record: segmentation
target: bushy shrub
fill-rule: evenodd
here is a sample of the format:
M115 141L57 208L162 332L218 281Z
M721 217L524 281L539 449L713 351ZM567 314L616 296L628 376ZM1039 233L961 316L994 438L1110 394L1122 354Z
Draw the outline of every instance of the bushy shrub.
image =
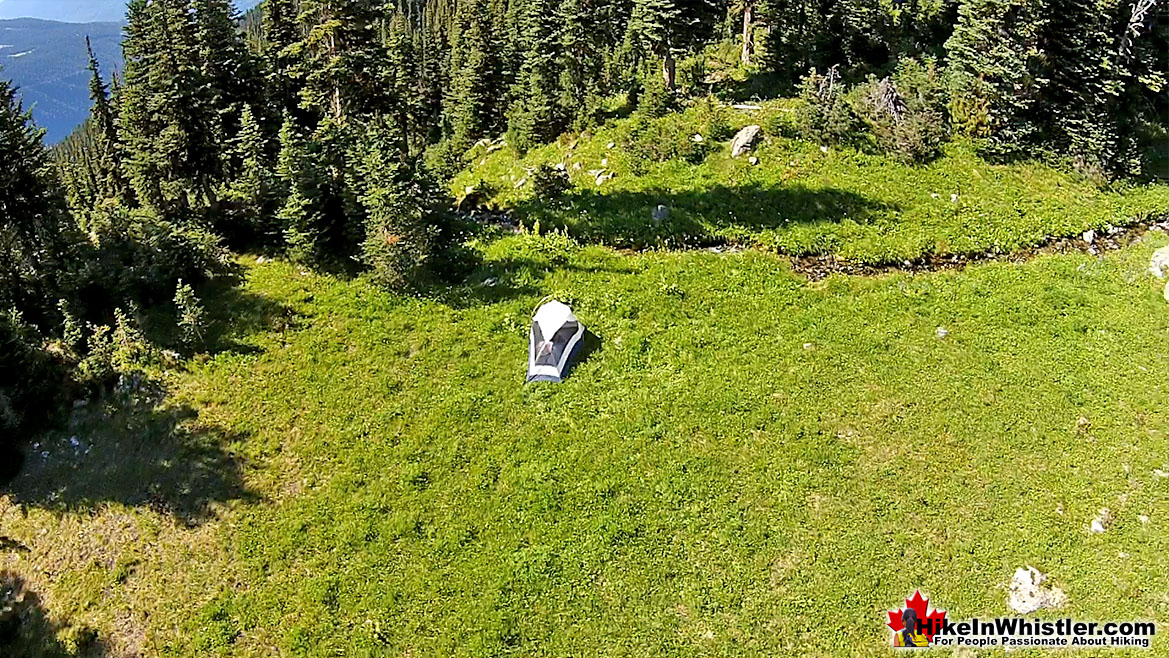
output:
M948 134L945 111L946 103L946 92L935 63L931 60L924 63L909 59L901 62L895 75L878 80L871 78L852 94L859 114L869 126L879 147L886 152L905 162L926 162L939 154L941 144Z
M814 69L801 81L800 100L795 112L795 127L800 136L807 140L824 144L838 144L852 140L855 136L858 125L857 119L845 96L845 86L840 78L838 70L835 66L822 75Z
M713 141L705 138L698 140L694 138L695 126L683 115L675 114L652 120L639 116L631 122L628 130L626 150L632 159L630 165L634 172L640 174L645 172L651 163L664 162L677 159L693 164L700 164L711 151Z
M9 448L22 431L39 427L49 420L62 403L67 379L62 364L44 349L44 339L33 327L25 322L19 312L0 310L0 451Z
M184 344L188 349L192 349L203 342L205 323L205 309L191 286L180 280L176 289L174 301L177 312L177 324ZM122 325L121 318L119 320L119 329Z
M707 96L698 102L695 112L699 129L698 133L707 139L717 142L724 141L734 136L735 132L731 122L730 114L728 109L715 103L711 97Z
M86 259L78 268L74 285L79 316L90 321L105 322L114 308L137 304L144 307L169 301L180 278L195 285L228 273L230 269L229 253L221 246L219 237L208 230L191 225L185 226L159 219L148 211L119 209L94 219Z
M350 182L364 211L364 238L361 244L361 258L375 281L389 288L402 288L416 286L423 282L428 271L429 260L438 247L444 221L441 201L437 189L424 170L412 163L403 163L393 143L393 132L377 126L369 128L365 137L351 155L356 175Z
M677 104L677 99L673 91L668 88L661 74L655 72L660 70L661 65L659 60L656 68L648 69L644 72L641 86L637 95L637 113L644 117L652 118L664 116L676 108Z
M532 174L532 181L534 194L539 199L554 199L562 196L571 189L572 185L567 172L562 168L557 168L546 163L542 163L536 167Z

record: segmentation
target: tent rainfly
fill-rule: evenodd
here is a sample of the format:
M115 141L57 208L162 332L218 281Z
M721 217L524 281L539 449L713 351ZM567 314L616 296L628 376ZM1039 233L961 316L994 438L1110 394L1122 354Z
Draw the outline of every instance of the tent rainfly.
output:
M561 382L567 374L580 348L586 330L568 306L556 300L552 300L540 306L534 316L530 336L530 349L527 382L540 381Z

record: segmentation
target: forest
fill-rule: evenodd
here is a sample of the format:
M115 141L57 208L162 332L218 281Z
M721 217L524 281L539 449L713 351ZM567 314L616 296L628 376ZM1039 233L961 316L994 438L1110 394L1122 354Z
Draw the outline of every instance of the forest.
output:
M334 301L346 323L355 301L337 301L342 288L375 310L392 298L413 314L390 323L409 336L438 321L417 310L437 303L437 318L514 294L524 299L567 277L651 271L645 284L657 303L713 303L723 294L708 282L741 275L690 252L742 248L868 271L1033 250L1056 239L1079 239L1095 255L1096 235L1164 217L1169 131L1169 14L1159 0L390 0L266 0L242 16L229 0L129 0L124 31L124 70L110 70L90 52L91 117L62 144L49 148L11 84L0 82L0 373L0 452L7 456L4 480L15 476L31 442L95 400L114 409L158 370L214 367L225 344L224 328L250 316L232 306L259 288L297 308ZM739 114L762 110L766 138L791 147L773 163L710 164L723 143L751 121ZM988 270L986 288L963 279L960 309L985 290L1043 295L1058 309L1082 299L1057 283L1031 289L997 270ZM751 286L798 295L809 310L828 306L749 253ZM790 186L808 175L852 181L852 191ZM917 179L938 190L918 208L904 200ZM403 478L411 494L426 495L434 468ZM341 288L290 292L305 277L325 277ZM609 193L614 174L655 184ZM490 326L527 328L509 306ZM611 313L637 318L624 299L606 300ZM397 537L423 537L421 526L402 519ZM959 221L967 195L991 198ZM866 283L838 283L861 305ZM718 182L696 191L678 181L703 176ZM1043 276L1071 278L1072 266L1055 263ZM716 334L681 338L701 346L720 343ZM621 265L609 246L648 265ZM973 181L959 193L943 186L963 176ZM344 396L329 400L328 415L346 406ZM494 243L502 224L519 234ZM424 347L394 347L408 360ZM792 359L819 349L810 338ZM519 254L498 255L515 238ZM503 630L496 648L514 646ZM386 299L351 289L367 285ZM609 284L590 278L598 296ZM795 221L772 225L775 212Z

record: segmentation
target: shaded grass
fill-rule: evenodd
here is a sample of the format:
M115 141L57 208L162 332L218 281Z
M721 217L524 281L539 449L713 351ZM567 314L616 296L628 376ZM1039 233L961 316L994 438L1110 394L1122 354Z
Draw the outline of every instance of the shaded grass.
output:
M833 254L872 265L916 259L926 254L963 254L1018 251L1049 239L1126 224L1169 213L1169 186L1119 183L1107 188L1042 163L991 164L978 157L967 141L947 144L944 157L924 166L904 165L884 156L841 147L822 152L820 146L778 136L790 113L790 103L767 102L759 112L725 112L734 130L750 122L762 123L772 134L758 150L759 165L730 157L728 144L722 143L698 165L679 161L647 162L634 156L630 146L632 120L616 121L594 134L542 147L520 159L507 147L487 153L483 147L472 153L472 166L452 182L456 196L483 180L496 190L491 202L545 228L564 228L581 240L636 247L735 242L793 255ZM563 163L577 187L562 199L534 199L526 171L540 163ZM674 133L701 133L710 113L693 107L682 114L653 121L678 123ZM670 207L670 218L660 225L651 220L652 209L660 204ZM597 186L594 172L602 168L616 177Z
M96 562L60 556L47 588L63 611L105 631L128 609L150 608L143 625L145 654L258 656L397 655L886 655L885 612L918 587L957 617L1005 614L1006 584L1016 567L1033 563L1069 594L1069 607L1049 616L1160 619L1169 614L1169 482L1152 474L1167 467L1169 322L1161 292L1143 272L1162 236L1099 259L1076 253L929 275L830 279L810 286L768 254L653 253L632 256L529 235L479 245L485 262L459 301L389 297L362 281L311 275L283 262L249 268L245 290L305 319L299 324L239 337L251 349L222 352L176 376L171 404L199 409L199 423L240 437L232 450L257 464L243 476L264 501L230 506L198 528L159 529L159 511L115 506L86 513L0 506L4 533L32 548L16 569L43 569L48 545L118 518L145 538L114 537L115 554ZM545 293L563 298L605 343L564 385L522 386L530 311ZM1110 507L1117 521L1101 536L1086 529L1100 507Z

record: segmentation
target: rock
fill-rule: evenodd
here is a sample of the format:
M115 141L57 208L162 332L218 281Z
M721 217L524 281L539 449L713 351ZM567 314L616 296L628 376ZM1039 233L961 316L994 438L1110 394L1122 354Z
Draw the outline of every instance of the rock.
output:
M696 143L701 143L705 140L701 134L696 134L692 135L691 140Z
M1096 238L1096 234L1094 230L1089 230L1082 233L1082 238L1085 242L1089 244L1093 244Z
M946 338L948 335L948 330L943 327L938 327L936 330L936 337L940 340Z
M952 203L956 203L958 201L959 195L955 193L951 193L951 201Z
M732 157L738 157L747 151L752 150L762 133L762 129L759 125L753 124L745 127L738 132L733 139L731 147L732 151Z
M601 173L596 177L595 182L598 187L603 185L604 183L613 178L613 173Z
M583 167L583 166L581 162L576 162L572 165L573 170L580 171Z
M829 149L828 150L828 146L824 145L823 144L820 148L821 152L827 154Z
M1100 509L1097 517L1093 519L1090 525L1090 531L1095 534L1099 534L1105 532L1112 522L1112 516L1110 510L1107 508Z
M608 159L607 157L602 159L601 163L602 167L607 167L609 163Z
M613 149L615 146L615 142L610 141L607 145L607 149Z
M519 181L515 183L514 188L518 189L524 186L527 182L527 178L523 178L519 180Z
M1158 278L1164 278L1169 271L1169 246L1156 250L1152 255L1149 270L1150 274Z
M939 198L939 194L935 192L936 193L931 193L931 198L933 199L937 199Z
M668 219L669 217L670 211L669 207L662 205L657 205L652 212L652 218L654 221L659 223Z
M1143 524L1148 524L1150 520L1150 519L1149 515L1142 514L1138 516L1139 521Z
M759 162L759 158L755 156L751 156L749 159L749 163L753 166L758 164Z
M1058 588L1041 585L1048 578L1030 565L1025 568L1018 568L1009 584L1008 606L1017 613L1024 614L1047 608L1060 608L1066 601L1066 595Z

